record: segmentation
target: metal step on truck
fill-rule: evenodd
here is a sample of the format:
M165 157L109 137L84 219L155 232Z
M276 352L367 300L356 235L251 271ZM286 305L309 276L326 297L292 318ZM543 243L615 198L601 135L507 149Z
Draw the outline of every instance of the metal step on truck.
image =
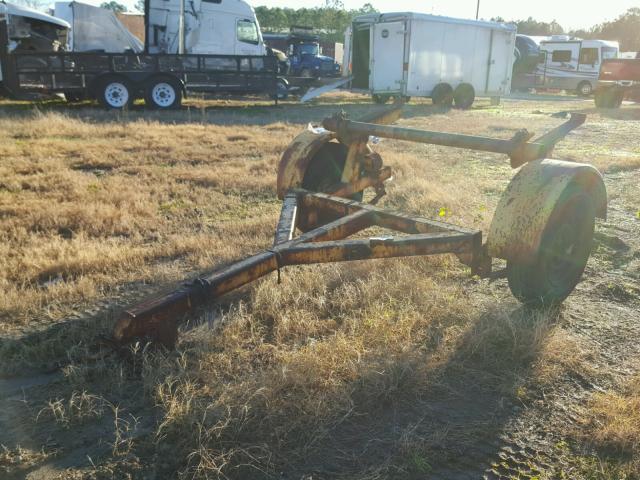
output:
M70 52L65 50L68 28L56 18L27 9L16 10L15 6L0 1L0 88L7 95L18 98L29 98L36 94L50 94L61 93L95 99L106 108L121 109L131 107L136 99L143 98L148 107L159 109L171 109L179 107L184 96L189 92L201 92L219 94L267 94L276 101L286 96L288 83L278 75L278 62L276 57L259 48L245 54L240 46L230 54L206 53L193 52L187 53L163 53L156 48L150 48L147 40L145 52ZM236 43L263 46L261 34L252 8L240 0L231 0L246 7L228 20ZM34 48L20 48L30 36L42 40L44 35L49 44ZM181 39L186 38L188 34L181 20L178 31ZM178 40L179 52L184 52L183 40Z

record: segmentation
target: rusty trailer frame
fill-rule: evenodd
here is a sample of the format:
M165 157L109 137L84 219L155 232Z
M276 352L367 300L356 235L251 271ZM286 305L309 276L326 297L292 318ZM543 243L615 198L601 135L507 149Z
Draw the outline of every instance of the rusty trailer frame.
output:
M558 127L532 141L533 134L521 129L508 140L388 126L400 117L401 104L390 108L373 112L358 121L350 120L343 112L325 119L321 128L307 129L295 138L283 154L278 170L277 193L283 204L272 247L184 285L171 292L159 294L124 312L116 323L112 337L121 344L145 338L171 347L175 344L180 321L195 308L286 266L437 254L453 254L475 274L485 277L490 275L492 258L504 258L514 274L509 278L509 285L516 296L525 302L545 295L555 301L562 301L574 288L587 261L590 237L582 241L577 236L593 236L593 218L606 215L606 191L600 174L592 166L570 162L545 159L557 142L585 121L586 115L576 114ZM468 229L443 222L382 209L375 205L385 193L384 183L392 177L392 171L368 145L370 135L388 138L507 154L513 168L519 168L498 204L486 242L481 231ZM547 261L550 237L568 252L577 251L570 260L582 268L573 268L565 289L547 295L534 282L542 282L539 264ZM589 210L580 224L580 234L569 232L554 236L555 231L572 230L562 226L581 210L564 211L579 200L584 204L577 207ZM374 225L398 234L363 238L350 237ZM369 203L362 203L362 191L373 187L375 195ZM567 250L563 235L573 242Z

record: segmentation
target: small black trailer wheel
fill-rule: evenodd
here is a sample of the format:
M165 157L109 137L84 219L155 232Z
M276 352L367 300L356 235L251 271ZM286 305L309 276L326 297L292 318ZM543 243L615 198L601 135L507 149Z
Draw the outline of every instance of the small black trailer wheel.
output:
M372 100L377 104L385 104L389 101L391 97L390 95L378 94L373 94L372 96Z
M560 197L553 210L548 222L544 228L539 248L527 262L507 261L507 275L509 286L514 296L524 304L535 306L547 306L559 304L572 292L582 276L590 254L593 240L595 219L595 207L592 198L584 188L577 184L570 184Z
M457 86L454 92L453 96L456 108L463 109L469 109L473 104L475 100L475 90L472 84L464 83Z
M134 97L132 86L130 82L125 77L109 76L101 81L99 85L97 95L99 103L104 107L110 109L122 109L129 108L133 105Z
M453 89L450 84L444 83L440 83L435 86L433 90L431 95L433 104L438 107L450 109L452 107L454 99L454 94Z
M329 142L324 144L312 158L305 172L302 184L302 188L311 191L325 193L331 193L332 188L341 182L342 175L346 161L348 151L348 147L343 144L335 142ZM297 227L304 232L308 231L337 219L340 215L334 215L330 213L318 213L314 218L310 218L309 212L301 208L298 215ZM361 201L363 197L363 192L357 192L350 198L353 200Z
M174 79L166 77L156 77L147 82L145 90L145 103L148 107L161 110L175 109L180 108L182 100L182 88Z

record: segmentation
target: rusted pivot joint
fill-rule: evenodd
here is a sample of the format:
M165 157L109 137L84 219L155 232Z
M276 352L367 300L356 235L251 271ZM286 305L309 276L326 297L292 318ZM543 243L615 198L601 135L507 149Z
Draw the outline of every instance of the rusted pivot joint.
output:
M323 126L326 130L337 133L338 137L346 139L371 135L379 137L476 150L504 154L510 156L512 168L516 168L530 161L543 158L550 153L554 146L572 130L583 124L586 119L586 114L573 113L568 121L544 135L533 141L528 141L533 137L533 133L521 129L509 140L469 135L430 131L349 120L344 114L339 114L326 118L323 122Z

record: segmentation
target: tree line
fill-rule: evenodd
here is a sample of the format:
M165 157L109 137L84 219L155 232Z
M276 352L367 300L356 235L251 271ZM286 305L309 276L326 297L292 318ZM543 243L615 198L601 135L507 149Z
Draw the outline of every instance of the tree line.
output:
M290 8L270 7L261 6L255 8L256 14L263 31L272 32L286 32L292 25L312 26L317 29L323 39L331 41L342 41L344 32L353 17L367 13L379 12L369 3L364 4L360 9L352 10L342 9L340 0L329 0L324 7L294 9ZM591 39L595 38L620 41L621 51L640 51L640 8L631 8L612 21L593 26L589 29L571 30L566 30L555 20L548 22L538 21L531 17L524 20L506 20L500 17L495 17L490 20L516 24L518 33L537 36L547 36L561 34L566 34L586 39Z
M555 21L549 22L541 22L537 21L531 17L525 20L511 21L505 23L511 23L517 26L518 33L537 36L546 36L560 34L565 34L585 39L595 39L612 40L620 42L621 51L640 51L640 8L630 8L614 20L596 25L588 29L568 30L564 30L561 25ZM504 22L506 21L500 17L495 17L490 20Z
M323 40L329 41L342 42L344 38L344 32L355 16L379 12L369 3L365 3L361 8L353 10L343 9L340 1L328 1L324 7L292 9L294 8L286 8L259 6L255 8L256 15L263 31L272 32L288 32L291 26L312 26L319 34Z

